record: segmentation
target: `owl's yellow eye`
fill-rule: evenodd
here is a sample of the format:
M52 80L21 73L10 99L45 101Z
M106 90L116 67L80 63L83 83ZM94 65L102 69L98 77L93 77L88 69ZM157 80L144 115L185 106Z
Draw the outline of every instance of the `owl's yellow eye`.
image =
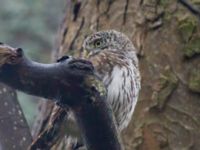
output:
M96 40L94 43L94 47L97 48L101 47L102 45L102 41L100 40Z

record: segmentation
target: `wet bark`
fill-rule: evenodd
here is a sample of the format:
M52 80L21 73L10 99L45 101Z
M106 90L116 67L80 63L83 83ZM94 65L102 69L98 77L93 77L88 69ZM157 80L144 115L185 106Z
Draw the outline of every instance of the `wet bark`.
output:
M176 1L172 0L165 1L159 0L113 0L105 1L95 0L75 1L67 0L67 4L65 14L65 18L59 32L58 49L54 52L56 57L63 55L67 53L80 58L81 46L86 35L99 30L116 29L128 35L138 49L138 55L140 59L140 67L142 78L142 89L140 93L140 97L132 121L129 126L122 134L124 143L127 150L156 150L191 149L198 150L200 146L200 68L200 46L198 41L200 40L200 33L199 20L186 8ZM60 139L54 148L59 150L61 144L65 146L64 140Z

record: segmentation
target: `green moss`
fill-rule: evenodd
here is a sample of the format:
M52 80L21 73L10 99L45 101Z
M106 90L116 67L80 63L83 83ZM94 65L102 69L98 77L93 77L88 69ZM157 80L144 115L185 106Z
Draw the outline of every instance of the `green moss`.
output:
M106 94L106 90L104 85L101 81L97 79L93 76L88 76L87 78L86 76L85 83L87 87L89 87L94 88L98 91L101 96L105 96Z
M170 21L172 17L172 14L170 12L169 5L173 3L173 1L171 0L160 0L159 3L158 10L159 8L163 10L164 12L163 20L168 21Z
M161 3L158 3L162 6L165 6L169 4L171 2L168 0L160 0L159 2Z
M192 3L196 5L200 5L200 1L198 0L191 0Z
M185 46L183 49L184 55L188 57L191 57L195 55L196 54L200 54L200 37L193 37Z
M200 70L196 70L192 71L192 73L190 74L189 83L189 89L193 91L193 92L197 92L200 93Z
M180 34L181 37L185 43L185 45L183 49L183 52L186 57L191 57L195 55L195 54L199 54L200 52L200 37L197 33L196 35L197 26L197 22L196 19L190 16L186 16L188 17L185 17L179 21L178 30Z
M159 109L160 110L162 110L172 93L176 88L178 84L178 80L177 78L169 67L167 66L165 71L164 73L160 75L159 83L159 87L160 87L158 91L156 91L152 94L154 94L153 100L156 101L155 107Z
M196 30L197 26L197 22L194 18L190 17L187 17L179 21L178 30L180 33L181 38L186 42L188 42L194 31Z

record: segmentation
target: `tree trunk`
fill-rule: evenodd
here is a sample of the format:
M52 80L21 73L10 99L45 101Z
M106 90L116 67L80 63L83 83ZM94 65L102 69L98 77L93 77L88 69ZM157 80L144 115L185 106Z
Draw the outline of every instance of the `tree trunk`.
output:
M23 114L22 110L18 101L17 98L16 91L11 88L1 83L0 86L0 150L12 150L14 149L19 150L23 150L27 149L30 144L32 140L29 127Z
M80 52L82 43L85 37L93 32L100 30L114 29L123 32L128 35L138 49L138 55L140 58L140 69L142 77L142 89L140 93L140 97L132 121L129 126L122 134L124 143L127 150L131 150L135 149L140 150L177 150L188 149L198 150L200 146L200 59L199 55L200 51L200 29L197 18L190 13L189 11L176 1L172 0L165 1L163 0L98 0L86 0L82 1L78 0L75 1L67 0L65 18L63 22L59 33L58 48L55 52L56 57L61 56L67 53L81 58ZM55 149L59 150L58 143ZM50 116L51 111L44 120ZM43 128L45 124L43 121ZM37 128L42 127L38 125Z

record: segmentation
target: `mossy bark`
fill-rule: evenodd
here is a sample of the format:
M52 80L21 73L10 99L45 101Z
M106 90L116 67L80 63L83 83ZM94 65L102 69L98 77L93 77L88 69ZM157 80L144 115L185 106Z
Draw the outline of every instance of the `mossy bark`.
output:
M93 0L77 1L67 0L67 4L65 14L65 18L59 31L58 48L55 52L55 57L61 56L67 54L72 54L77 57L81 57L80 53L83 40L89 34L101 30L113 29L121 31L128 35L138 49L138 56L140 56L140 69L142 77L142 88L137 106L132 121L129 126L122 134L124 143L127 150L131 150L135 149L140 150L175 150L188 149L198 150L200 146L200 87L199 82L200 58L199 54L200 48L199 44L200 32L199 22L190 12L174 0L111 0L107 1ZM54 148L59 150L59 146L63 145L58 143ZM48 109L53 107L50 104ZM49 112L46 118L52 113Z

